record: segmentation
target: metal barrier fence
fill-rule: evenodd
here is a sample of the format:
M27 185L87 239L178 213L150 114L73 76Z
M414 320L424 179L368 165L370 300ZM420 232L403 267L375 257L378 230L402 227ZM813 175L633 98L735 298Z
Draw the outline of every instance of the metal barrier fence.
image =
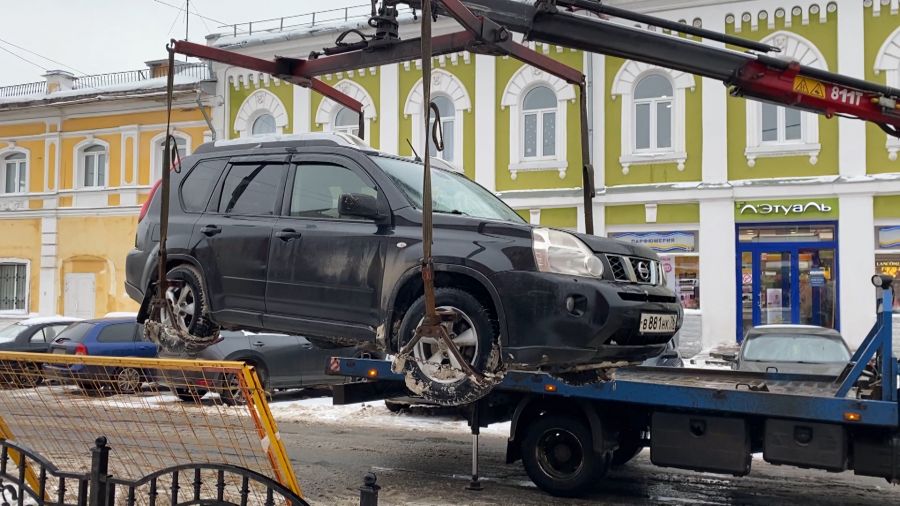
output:
M115 443L116 452L109 457L109 465L118 481L134 482L162 469L212 463L244 469L265 476L302 498L300 489L265 398L265 393L254 370L240 362L123 358L68 355L0 352L0 437L12 441L52 462L59 471L75 475L89 473L91 460L84 450L93 445L98 433ZM267 492L265 487L251 487L249 504L265 504ZM174 485L171 477L158 480L155 486L157 494ZM66 489L64 503L77 503L77 490ZM215 491L215 480L204 480L204 493ZM154 504L147 495L138 494L135 504Z

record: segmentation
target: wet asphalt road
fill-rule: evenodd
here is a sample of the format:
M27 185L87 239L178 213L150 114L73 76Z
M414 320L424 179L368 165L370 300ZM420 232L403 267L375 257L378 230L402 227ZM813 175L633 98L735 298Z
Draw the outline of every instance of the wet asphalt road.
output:
M505 465L506 439L498 435L481 435L481 469L485 489L480 492L465 491L471 459L469 434L402 430L398 431L377 427L346 427L336 424L281 422L279 427L307 499L314 504L359 505L358 490L365 472L374 471L378 477L381 505L415 504L420 505L515 505L519 506L601 504L701 504L798 505L897 504L900 488L880 479L770 465L755 457L751 475L740 478L653 467L647 449L624 468L612 471L594 494L582 500L554 498L537 489L529 480L520 463Z

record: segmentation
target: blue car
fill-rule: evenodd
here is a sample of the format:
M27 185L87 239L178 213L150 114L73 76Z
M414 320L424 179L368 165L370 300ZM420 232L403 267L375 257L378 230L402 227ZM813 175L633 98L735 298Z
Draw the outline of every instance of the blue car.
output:
M143 337L143 326L135 321L134 317L87 320L75 323L61 332L50 346L50 354L154 358L157 354L157 346ZM78 365L44 364L45 375L49 378L78 384L83 390L94 391L111 388L120 393L131 393L139 389L149 376L145 371L128 367L110 367Z

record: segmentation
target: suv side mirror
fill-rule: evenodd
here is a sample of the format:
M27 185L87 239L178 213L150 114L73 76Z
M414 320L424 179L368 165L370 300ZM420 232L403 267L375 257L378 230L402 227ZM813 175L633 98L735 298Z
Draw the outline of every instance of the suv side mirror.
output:
M348 193L346 194L341 194L339 200L339 214L342 216L351 216L372 219L378 219L381 215L379 212L376 197L364 194L354 193Z

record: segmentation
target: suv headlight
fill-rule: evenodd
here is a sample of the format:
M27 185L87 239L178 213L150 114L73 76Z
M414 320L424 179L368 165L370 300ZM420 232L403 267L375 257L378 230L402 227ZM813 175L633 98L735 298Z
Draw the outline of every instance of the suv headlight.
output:
M535 228L533 232L533 250L538 270L544 272L601 278L603 274L603 263L581 240L569 233L545 228Z

